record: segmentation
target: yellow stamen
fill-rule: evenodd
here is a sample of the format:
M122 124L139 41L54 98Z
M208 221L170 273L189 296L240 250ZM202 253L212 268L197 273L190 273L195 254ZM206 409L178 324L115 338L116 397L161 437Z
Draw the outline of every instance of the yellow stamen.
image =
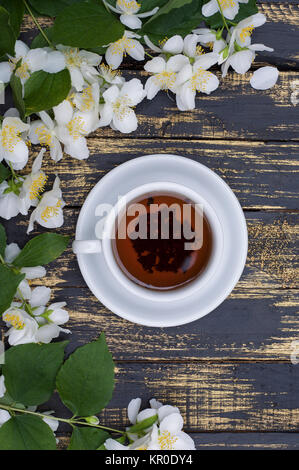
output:
M16 126L13 126L7 125L2 128L1 132L2 138L2 145L4 149L10 152L13 152L15 147L19 141L20 143L21 139L19 134L21 134L16 130Z
M176 79L176 75L174 72L168 71L164 71L160 73L155 75L155 80L157 84L162 90L166 90L171 88L174 84Z
M141 7L141 4L137 3L136 0L118 0L117 3L118 6L124 10L133 10L135 11Z
M164 431L158 438L158 440L161 450L169 450L173 449L173 447L178 438L167 431Z
M40 193L44 190L45 185L48 178L44 173L40 173L40 175L35 179L33 181L30 187L30 193L29 191L30 199L31 200L33 200L38 197Z
M84 127L84 123L82 117L78 117L80 116L73 118L66 126L70 134L73 138L75 140L76 140L83 134L85 134Z
M244 42L246 38L251 36L253 32L254 27L253 25L249 25L249 26L243 28L240 34L240 38L242 42Z
M70 49L65 52L64 52L66 63L69 67L80 67L80 66L82 63L82 59L80 55L79 54L79 49L77 48L70 48Z
M43 145L50 147L52 142L52 138L51 133L47 130L45 126L41 125L35 129L35 133L38 137L40 144Z
M192 91L196 91L196 90L200 91L204 91L206 90L206 86L212 75L211 72L207 71L200 67L192 77L190 81L191 81L191 85Z
M81 110L84 111L89 111L92 107L94 103L93 95L91 86L89 86L83 90L82 95L82 105Z
M159 44L161 48L163 47L168 40L168 37L163 38L165 39L159 41Z
M3 317L4 321L11 324L14 328L20 330L24 328L25 324L20 316L20 315L12 313L6 313Z
M59 212L59 208L61 207L62 203L63 202L59 199L56 204L55 206L47 206L41 214L41 216L42 220L46 222L51 218L57 216Z
M235 6L236 4L234 0L219 0L220 5L222 9L230 8Z
M125 55L127 54L125 53L131 50L135 47L135 44L132 39L124 37L120 39L112 44L111 45L111 53L113 54L117 54L122 53Z
M123 120L126 116L128 116L130 112L130 108L132 105L132 103L130 99L127 95L123 95L117 99L116 100L113 104L113 111L119 120Z
M196 55L201 55L205 54L205 51L202 46L198 45L196 48Z

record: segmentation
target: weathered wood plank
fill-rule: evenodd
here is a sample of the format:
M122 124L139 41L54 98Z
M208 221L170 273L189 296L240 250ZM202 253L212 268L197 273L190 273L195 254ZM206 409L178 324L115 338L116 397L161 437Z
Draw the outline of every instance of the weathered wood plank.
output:
M293 142L285 143L276 143L221 141L179 140L139 139L121 138L115 139L93 138L88 139L91 154L88 160L79 161L65 155L63 159L56 164L48 157L44 162L44 167L49 176L58 173L60 177L65 201L68 205L81 206L90 190L109 171L124 162L143 155L159 153L167 153L181 155L204 164L216 172L230 185L244 208L257 209L299 209L298 182L299 160L298 162L299 144Z
M220 432L218 433L192 433L190 434L194 441L197 450L299 450L299 434L297 433L244 433L230 433ZM58 433L57 436L59 439L59 449L63 450L67 448L70 438L70 434L62 434Z
M273 1L260 2L259 7L259 11L265 14L268 18L266 25L258 29L254 33L254 42L259 43L263 43L275 49L274 53L260 53L258 59L257 63L266 61L272 64L279 65L285 67L298 67L299 56L298 56L296 28L299 24L299 7L297 2L279 2ZM32 20L27 15L22 28L22 39L29 43L37 34L37 30ZM39 19L43 27L48 27L51 23L51 19ZM131 61L127 61L127 65L136 67L136 62Z
M167 364L125 363L116 365L116 383L113 398L106 409L101 414L101 422L117 429L122 429L127 425L126 408L130 399L141 396L145 407L148 399L155 397L165 403L176 405L181 411L184 418L186 432L207 432L266 431L271 432L298 431L299 417L299 397L297 392L299 381L299 367L285 364ZM56 409L58 416L65 416L65 411L54 396L52 400L44 408ZM65 427L61 426L61 431L66 431Z
M249 228L249 253L246 267L243 276L229 298L211 314L192 324L163 330L134 325L117 317L101 305L88 290L80 273L75 257L69 249L61 258L49 266L47 278L34 283L47 285L55 289L54 295L56 300L67 300L71 316L70 327L72 331L72 347L92 339L102 330L107 332L109 345L118 360L134 359L151 360L165 360L169 359L188 360L226 360L230 358L237 360L289 360L292 341L299 339L298 307L298 292L295 288L298 284L298 257L296 257L296 214L284 214L256 212L246 214ZM15 224L7 223L9 241L16 241L24 245L25 221ZM66 211L66 223L61 232L73 235L78 211L69 209Z
M120 318L107 309L85 288L54 288L52 292L52 301L67 301L67 309L71 317L67 325L73 336L63 335L64 339L71 339L69 351L94 339L102 331L106 332L107 341L115 359L119 361L136 360L164 362L169 361L193 361L197 362L208 361L290 361L290 356L293 351L292 341L299 340L299 321L298 317L299 291L243 289L237 287L225 302L214 311L197 322L174 328L152 328L136 325Z
M255 289L294 288L298 285L298 249L296 245L298 230L298 220L297 213L279 212L246 212L249 234L249 249L246 267L239 284L241 288ZM49 286L70 286L81 287L85 286L77 265L76 259L69 248L52 266L46 281ZM28 221L28 217L17 217L13 223L5 221L9 240L23 245L28 238L25 234ZM57 231L74 237L76 223L79 212L79 208L64 208L65 222L62 228ZM35 233L35 235L45 230L39 225Z

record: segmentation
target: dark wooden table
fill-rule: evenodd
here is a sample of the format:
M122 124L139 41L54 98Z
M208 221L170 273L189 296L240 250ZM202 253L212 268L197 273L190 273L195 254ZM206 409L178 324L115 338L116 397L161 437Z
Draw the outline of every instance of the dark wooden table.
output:
M103 330L116 363L116 386L112 402L102 415L102 423L120 428L126 425L126 407L130 399L141 396L144 404L152 397L178 406L184 415L185 429L195 440L198 449L281 448L299 449L299 367L290 363L291 342L299 338L296 241L298 206L298 109L291 102L291 94L299 78L298 32L299 10L297 1L263 0L259 10L267 15L269 23L255 32L255 42L261 42L275 48L275 52L260 54L256 66L266 62L278 66L281 72L278 85L266 92L258 92L251 88L246 77L231 73L211 96L201 95L197 97L197 108L192 112L180 113L165 93L160 93L158 99L141 103L138 107L139 126L136 132L128 136L116 133L109 129L102 129L88 138L92 156L86 161L78 161L66 156L57 165L47 157L46 170L50 175L59 174L66 203L64 226L58 231L73 236L79 211L88 193L101 177L121 163L141 155L164 152L182 155L206 165L224 178L239 199L245 212L249 233L249 252L245 270L237 286L227 300L213 312L197 322L176 328L161 329L138 326L121 319L101 305L88 289L81 275L74 255L69 248L58 261L49 265L45 282L52 290L56 300L66 300L71 317L69 327L72 331L70 351L94 338ZM25 244L28 218L20 217L5 224L11 241ZM140 76L141 67L128 61L123 73L128 77ZM37 33L28 19L23 33L27 41ZM55 410L63 406L54 400L51 405Z

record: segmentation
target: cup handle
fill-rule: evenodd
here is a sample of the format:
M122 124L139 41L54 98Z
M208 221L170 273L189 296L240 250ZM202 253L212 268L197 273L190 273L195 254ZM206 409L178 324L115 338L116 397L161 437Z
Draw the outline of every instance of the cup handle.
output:
M100 253L102 250L102 245L100 240L75 240L72 245L72 249L75 254L85 254Z

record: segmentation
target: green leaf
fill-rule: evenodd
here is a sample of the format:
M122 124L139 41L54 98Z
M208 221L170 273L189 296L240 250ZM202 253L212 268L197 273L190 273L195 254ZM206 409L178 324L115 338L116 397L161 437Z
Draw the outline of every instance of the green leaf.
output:
M239 3L239 12L236 16L232 21L233 23L237 23L246 18L258 12L258 9L256 5L256 0L249 0L247 4L243 3ZM203 18L207 25L211 27L212 29L216 29L222 27L223 25L223 21L220 13L217 13L209 17L204 17L203 15ZM203 4L207 3L210 0L204 0ZM228 20L227 21L229 26L232 23Z
M6 166L1 163L0 164L0 183L1 183L5 180L10 177L11 173L11 170Z
M0 254L3 258L4 256L6 245L6 232L4 227L0 222Z
M15 416L5 423L4 423L0 429L0 450L56 450L56 443L54 435L49 426L40 418L36 416L23 414Z
M10 16L8 11L0 5L0 32L1 30L0 39L0 56L7 54L14 56L15 52L14 50L15 44L15 40L16 40L14 32L10 24Z
M23 0L0 0L0 6L4 7L8 12L10 16L9 22L14 32L15 38L17 39L20 33L20 30L24 14L24 5L22 1Z
M22 94L22 86L20 78L18 77L13 73L10 80L10 84L12 91L14 103L20 114L21 118L23 118L25 114L25 105Z
M103 430L90 427L75 427L72 434L68 450L96 450L111 436L107 432Z
M79 348L69 357L60 370L57 376L57 389L64 404L77 416L88 416L95 415L103 409L111 399L114 385L114 366L112 357L107 347L104 334L102 333L99 339Z
M37 236L32 239L27 243L13 262L14 266L19 267L30 267L48 264L50 262L54 260L61 255L61 254L66 248L69 242L69 237L54 233L44 233Z
M134 425L129 428L129 432L132 433L137 434L145 429L149 428L151 426L157 421L158 417L159 416L155 415L141 421Z
M51 74L43 71L34 72L25 84L25 88L24 99L27 117L31 114L50 109L59 104L68 96L71 88L71 79L69 70L65 69L59 72Z
M7 351L5 357L5 363L2 370L5 380L5 385L8 393L14 400L22 403L27 406L36 406L45 402L50 398L53 393L55 386L55 381L57 373L62 364L64 356L64 350L68 342L64 341L50 344L26 344L15 346Z
M141 35L146 34L150 36L152 40L157 41L163 39L167 36L169 38L176 34L184 36L190 33L194 28L198 26L202 19L202 0L169 0L166 5L159 9L159 11L145 23L140 33Z
M9 308L14 297L18 286L21 281L25 278L25 274L16 273L11 269L1 264L0 265L0 284L1 288L0 291L0 314L2 314L5 310Z
M44 37L40 32L33 40L31 43L30 47L31 49L38 48L48 47L49 45L47 41L46 41ZM53 27L48 27L50 28L44 28L44 32L50 41L55 45L55 41L53 39L52 35L52 31Z
M56 43L87 49L105 45L115 41L122 37L124 32L124 27L116 17L107 11L103 4L90 4L82 2L65 9L57 16L53 29L53 38Z
M34 8L38 14L47 16L54 17L59 13L65 8L73 4L78 3L83 1L81 0L30 0L30 5L34 7Z

